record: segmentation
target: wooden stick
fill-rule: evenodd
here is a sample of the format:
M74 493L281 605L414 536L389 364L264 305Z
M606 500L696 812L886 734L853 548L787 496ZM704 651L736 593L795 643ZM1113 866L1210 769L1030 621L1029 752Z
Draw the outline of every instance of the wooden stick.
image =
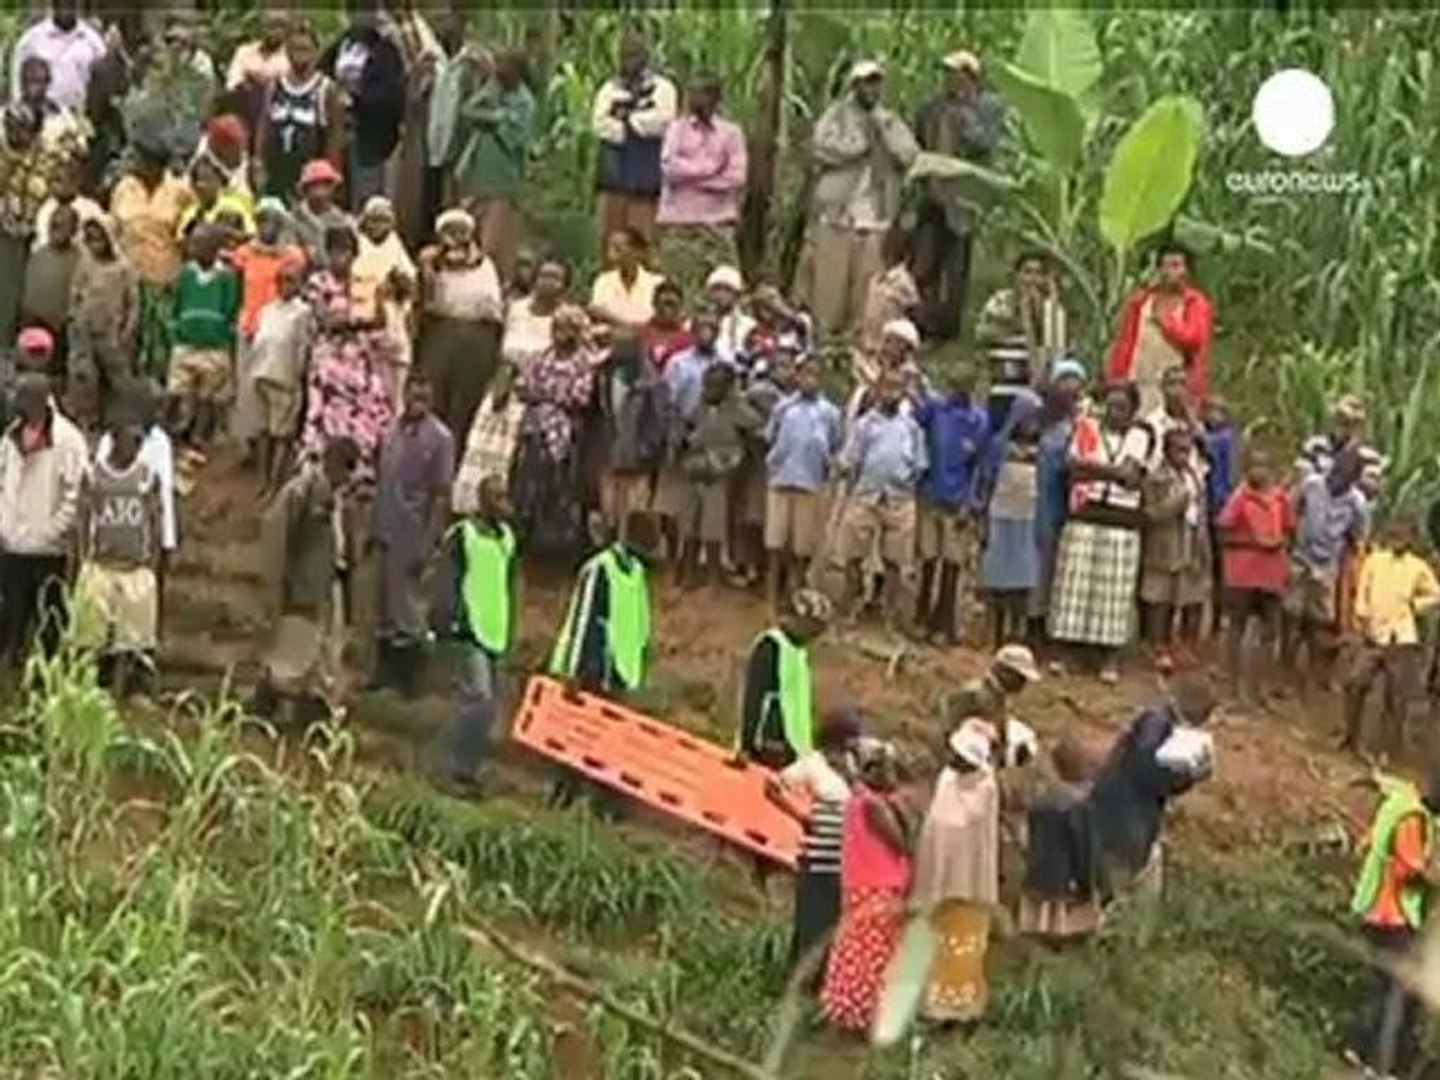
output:
M597 1004L635 1026L646 1029L695 1056L706 1060L748 1080L770 1080L769 1074L750 1062L686 1032L663 1023L619 1001L602 988L568 970L550 958L531 951L503 933L484 923L461 927L459 933L474 945L491 947L511 960L540 974L566 992Z

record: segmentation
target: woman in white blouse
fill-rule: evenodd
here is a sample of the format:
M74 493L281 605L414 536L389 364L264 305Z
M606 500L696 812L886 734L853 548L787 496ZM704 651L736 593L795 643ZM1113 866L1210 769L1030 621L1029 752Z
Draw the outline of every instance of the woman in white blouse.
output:
M509 303L505 319L501 356L506 365L521 372L549 348L554 313L563 301L571 280L570 267L557 257L547 257L536 264L532 292L515 298Z

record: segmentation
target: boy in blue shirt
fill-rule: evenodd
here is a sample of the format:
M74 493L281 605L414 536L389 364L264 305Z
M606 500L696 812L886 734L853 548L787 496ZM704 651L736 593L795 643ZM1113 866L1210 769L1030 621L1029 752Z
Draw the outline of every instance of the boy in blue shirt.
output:
M968 508L975 471L991 436L988 409L974 400L975 372L967 365L957 365L949 372L944 395L930 395L920 402L913 417L924 434L928 465L919 487L917 552L920 560L920 577L915 618L917 632L938 644L959 642L961 575L973 545L973 529Z
M766 432L769 449L766 459L767 485L764 537L767 554L767 596L772 613L778 616L781 597L799 586L818 547L824 528L825 488L829 481L831 460L841 447L844 426L839 408L822 395L819 360L807 356L795 369L795 392L775 406Z
M873 406L857 419L838 461L843 474L851 484L841 526L840 542L846 567L846 608L852 620L863 597L862 564L878 544L884 568L883 604L887 626L896 624L900 586L910 571L914 552L917 486L928 465L925 437L913 418L900 408L904 393L904 375L898 370L886 370L874 387Z

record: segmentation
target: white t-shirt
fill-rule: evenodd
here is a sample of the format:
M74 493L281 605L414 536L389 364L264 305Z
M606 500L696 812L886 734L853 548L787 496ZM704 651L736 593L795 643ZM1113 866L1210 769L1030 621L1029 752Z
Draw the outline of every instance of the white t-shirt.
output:
M848 783L821 752L815 750L805 755L781 771L780 780L785 786L818 799L843 802L850 795L850 788Z

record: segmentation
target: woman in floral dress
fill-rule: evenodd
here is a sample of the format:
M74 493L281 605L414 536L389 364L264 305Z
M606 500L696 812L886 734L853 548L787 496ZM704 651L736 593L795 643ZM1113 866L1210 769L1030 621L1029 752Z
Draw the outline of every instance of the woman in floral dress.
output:
M307 452L318 453L330 437L347 436L355 440L361 451L361 462L355 473L358 483L373 483L379 444L394 415L388 377L395 343L372 305L362 311L351 295L351 269L358 251L358 239L350 227L333 227L325 233L324 244L328 265L311 278L306 291L315 313L318 332L313 345L307 381L304 445Z
M582 308L566 304L553 315L551 348L520 372L516 394L526 405L520 428L512 486L517 523L526 538L527 549L543 556L562 558L578 554L584 542L584 522L582 476L577 448L581 422L594 388L596 357L585 343L587 320Z

